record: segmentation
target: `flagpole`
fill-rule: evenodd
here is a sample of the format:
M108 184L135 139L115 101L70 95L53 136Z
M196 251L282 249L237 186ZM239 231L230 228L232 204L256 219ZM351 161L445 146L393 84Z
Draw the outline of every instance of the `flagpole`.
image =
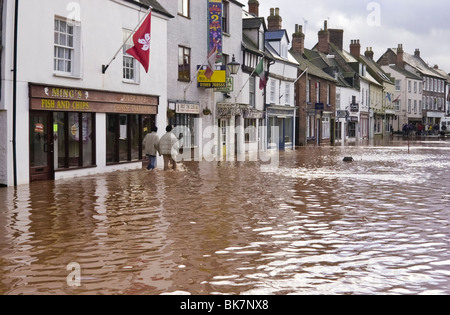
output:
M104 75L111 64L116 58L125 45L134 34L145 19L152 10L153 9L150 5L149 8L144 16L140 21L135 28L130 34L123 44L122 44L113 57L110 62L106 65L102 65L102 72Z
M186 94L188 89L193 82L196 77L197 77L199 73L202 69L203 67L207 62L209 58L209 54L208 57L206 59L198 69L194 76L186 87L185 86L184 93L184 99L186 102Z
M308 70L308 66L303 73L294 81L294 85Z

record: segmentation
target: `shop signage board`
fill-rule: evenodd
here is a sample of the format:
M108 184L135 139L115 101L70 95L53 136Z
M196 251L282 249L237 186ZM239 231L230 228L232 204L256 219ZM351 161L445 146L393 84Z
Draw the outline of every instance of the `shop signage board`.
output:
M200 70L198 74L197 79L198 87L209 88L227 88L226 71L227 70L215 70L213 75L212 75L211 79L208 79L205 75L205 71L207 70Z
M156 115L158 111L159 98L157 96L133 94L105 91L55 86L31 84L29 86L30 110L56 111L83 112L116 113L141 114L151 114Z

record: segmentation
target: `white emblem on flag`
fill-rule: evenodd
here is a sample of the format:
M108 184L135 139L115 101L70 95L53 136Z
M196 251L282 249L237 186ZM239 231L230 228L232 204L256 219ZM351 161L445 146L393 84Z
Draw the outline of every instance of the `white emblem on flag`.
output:
M149 33L146 33L144 38L139 39L138 42L144 47L140 48L144 51L146 51L150 49L150 46L151 38Z

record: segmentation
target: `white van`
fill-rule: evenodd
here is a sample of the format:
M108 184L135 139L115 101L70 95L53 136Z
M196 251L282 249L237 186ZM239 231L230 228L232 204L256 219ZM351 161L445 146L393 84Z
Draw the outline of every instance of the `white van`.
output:
M441 119L440 130L441 131L445 131L446 133L450 133L450 117L445 117ZM443 128L444 125L447 128Z

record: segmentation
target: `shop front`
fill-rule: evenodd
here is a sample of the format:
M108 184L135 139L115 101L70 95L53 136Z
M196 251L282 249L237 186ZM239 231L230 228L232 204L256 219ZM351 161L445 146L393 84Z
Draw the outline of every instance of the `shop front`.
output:
M219 132L219 156L225 157L229 160L233 160L236 156L239 159L245 158L245 154L252 153L256 153L260 150L264 150L264 141L265 135L263 131L264 112L255 109L251 106L246 104L217 103L217 124Z
M34 84L29 84L30 109L29 114L29 127L30 181L55 179L55 173L80 170L89 168L101 173L108 166L141 161L143 156L142 140L154 125L158 109L159 98L155 96L133 94Z
M199 157L200 152L198 151L201 138L201 126L199 122L200 116L200 104L197 102L175 101L169 101L169 112L168 114L169 124L174 127L174 133L181 142L185 159L191 160Z
M292 107L284 106L279 106L271 105L273 106L268 106L266 110L267 114L267 125L268 149L271 150L275 149L282 150L287 150L294 149L295 141L295 135L294 131L296 130L295 123L296 112L296 108Z

